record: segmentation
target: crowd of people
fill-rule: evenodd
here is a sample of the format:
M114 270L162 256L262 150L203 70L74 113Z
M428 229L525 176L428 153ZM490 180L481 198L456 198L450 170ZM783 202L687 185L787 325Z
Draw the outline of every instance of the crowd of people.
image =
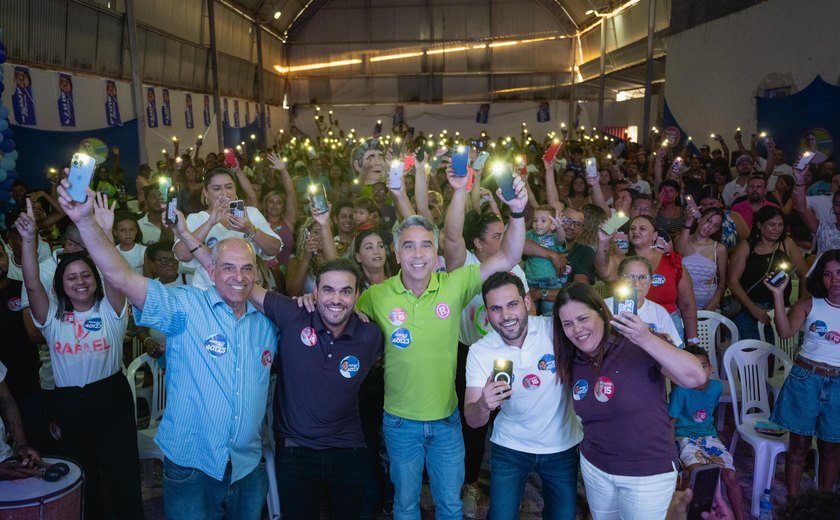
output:
M575 519L580 473L593 519L685 518L686 494L677 490L678 475L706 464L719 464L728 502L717 494L712 517L743 519L744 507L732 457L718 439L713 413L723 392L721 382L711 378L711 354L698 345L698 310L721 312L734 320L740 339L780 336L801 338L801 350L773 409L773 420L791 433L785 473L789 496L797 496L812 437L818 438L820 490L832 491L840 468L840 311L840 174L830 156L810 150L792 166L770 138L765 152L736 132L733 161L723 138L715 135L717 149L676 146L652 132L646 146L596 133L560 131L538 141L523 128L519 137L425 135L410 128L371 137L343 131L331 115L316 117L318 135L310 137L294 127L265 151L241 144L224 152L201 154L202 141L181 155L180 142L152 168L140 165L132 200L116 147L111 165L98 166L84 202L73 201L66 173L49 177L51 190L32 190L20 181L12 187L0 260L0 290L8 303L0 309L10 341L0 351L0 398L2 417L16 450L0 442L0 479L25 477L45 452L75 459L85 469L85 518L142 518L135 412L123 366L130 363L132 338L165 369L166 408L155 439L163 454L164 507L168 518L259 518L269 489L262 447L265 434L272 439L281 512L288 519L317 519L325 500L332 518L375 518L385 509L399 519L418 519L425 472L439 519L477 517L480 470L491 424L489 519L517 519L527 476L540 474L546 519Z

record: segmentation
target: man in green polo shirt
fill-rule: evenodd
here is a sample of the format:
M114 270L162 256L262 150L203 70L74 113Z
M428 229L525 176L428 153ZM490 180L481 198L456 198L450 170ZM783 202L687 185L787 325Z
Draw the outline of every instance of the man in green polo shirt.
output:
M385 395L383 429L390 460L390 474L395 487L394 520L416 520L420 518L419 502L423 470L426 463L438 519L460 520L462 516L461 489L464 477L464 446L454 384L461 310L480 290L482 282L495 272L508 271L522 258L525 234L523 211L528 201L524 184L517 176L514 180L516 198L505 202L510 208L511 217L499 252L485 262L462 267L450 273L434 273L437 264L438 234L433 222L416 214L402 222L394 238L397 260L401 266L400 273L381 284L372 286L358 299L357 308L372 318L384 333ZM450 170L448 177L454 192L450 205L464 209L467 199L467 178L453 176Z

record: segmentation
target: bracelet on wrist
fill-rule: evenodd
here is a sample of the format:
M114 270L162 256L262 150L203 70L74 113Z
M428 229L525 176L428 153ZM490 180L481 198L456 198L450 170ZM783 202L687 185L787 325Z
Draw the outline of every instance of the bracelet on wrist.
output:
M253 232L249 234L250 233L245 233L245 237L248 239L254 239L256 236L257 232L257 228L255 227L254 226Z
M194 253L199 249L205 245L203 242L201 242L195 247L190 250L189 249L189 254L193 254Z
M525 214L524 211L520 212L515 212L511 211L509 214L511 218L524 218Z

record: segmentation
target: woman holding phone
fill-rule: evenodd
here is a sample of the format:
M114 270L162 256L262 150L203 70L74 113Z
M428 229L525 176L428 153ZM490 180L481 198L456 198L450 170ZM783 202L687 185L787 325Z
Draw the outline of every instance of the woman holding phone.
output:
M554 313L554 346L558 379L572 391L575 412L581 419L584 437L580 445L580 465L590 511L595 520L645 520L665 517L676 483L679 462L666 402L665 377L683 387L694 388L706 382L706 374L696 357L675 347L656 333L638 315L626 312L614 317L593 287L582 283L573 283L561 289L556 299Z
M85 472L85 519L143 518L136 425L130 386L121 369L123 340L128 322L128 310L124 295L102 282L93 261L82 251L59 256L50 295L40 280L40 269L36 250L37 232L31 201L27 199L27 209L15 223L23 241L22 251L24 284L28 292L33 320L47 342L56 387L53 392L54 406L61 436L59 443L62 453L80 464ZM114 215L105 197L97 193L95 219L111 238ZM106 511L105 504L110 504L111 512ZM88 197L95 196L88 188Z
M187 227L197 238L205 243L212 251L217 242L230 237L244 238L252 243L257 254L268 260L279 252L284 245L257 207L245 206L243 201L238 199L233 171L224 167L217 167L207 172L204 178L204 189L202 194L208 205L207 210L191 214L186 217ZM212 283L207 273L193 257L193 251L189 251L185 244L180 240L176 242L174 250L179 261L186 263L195 269L192 285L202 287L209 287Z

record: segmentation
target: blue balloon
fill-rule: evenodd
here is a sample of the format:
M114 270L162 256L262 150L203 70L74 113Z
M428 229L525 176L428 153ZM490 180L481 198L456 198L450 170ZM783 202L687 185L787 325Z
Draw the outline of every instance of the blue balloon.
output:
M1 150L5 153L12 152L15 148L15 143L13 139L6 139L1 143L0 144L0 150Z
M2 80L0 80L0 94L2 94L4 92L5 88L5 86Z
M5 138L5 134L4 132L0 132L0 143L2 143L2 142Z
M18 173L16 170L12 170L7 172L7 178L10 179L14 180L18 177Z
M9 191L14 180L7 177L5 181L0 182L0 192L5 191Z
M0 64L5 63L6 61L6 54L5 50L0 50Z
M9 113L7 107L0 105L0 119L8 119L8 117Z
M0 132L2 132L9 128L9 123L7 119L0 119Z
M2 158L4 159L0 159L0 169L7 171L11 171L15 169L16 163L14 160L6 157Z
M17 150L13 150L5 154L5 156L14 160L17 161L18 157L19 157L18 152Z
M0 131L0 135L1 134L6 138L11 138L12 136L12 132L11 128L7 128L6 130Z
M1 66L0 68L0 80L1 82L4 78L4 70ZM2 48L2 42L0 42L0 50L4 50L6 49Z
M5 181L7 177L7 172L3 170L0 170L0 182Z

